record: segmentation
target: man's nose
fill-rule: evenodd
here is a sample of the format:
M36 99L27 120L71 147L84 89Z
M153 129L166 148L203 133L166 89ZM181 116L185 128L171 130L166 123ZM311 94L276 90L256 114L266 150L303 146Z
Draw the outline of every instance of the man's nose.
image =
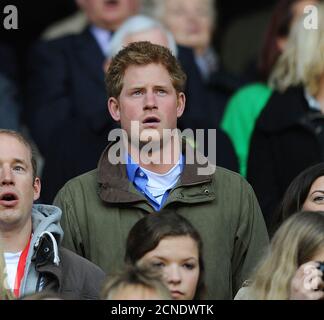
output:
M179 266L173 265L168 268L166 278L167 276L167 282L170 283L177 284L181 282L181 271Z
M14 180L12 171L10 167L2 167L0 170L0 179L1 185L9 185L14 184Z
M157 104L156 97L154 93L155 92L148 91L145 96L144 107L144 109L150 109L157 108Z

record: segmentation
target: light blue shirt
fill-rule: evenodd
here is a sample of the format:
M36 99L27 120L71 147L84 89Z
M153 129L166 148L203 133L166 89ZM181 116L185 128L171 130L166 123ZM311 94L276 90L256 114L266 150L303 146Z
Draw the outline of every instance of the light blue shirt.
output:
M91 26L90 29L90 31L94 37L100 48L105 57L108 57L110 53L110 43L112 35L113 34L109 31L105 29L100 28L96 26Z
M126 166L128 178L134 185L138 191L142 193L145 196L156 211L160 210L167 199L170 191L176 184L183 170L184 162L184 157L182 154L178 162L167 174L163 175L156 174L142 168L136 163L132 159L130 155L128 155L128 160ZM149 191L149 175L156 175L159 179L164 179L162 187L163 192L156 197ZM166 187L163 191L163 186L168 186Z

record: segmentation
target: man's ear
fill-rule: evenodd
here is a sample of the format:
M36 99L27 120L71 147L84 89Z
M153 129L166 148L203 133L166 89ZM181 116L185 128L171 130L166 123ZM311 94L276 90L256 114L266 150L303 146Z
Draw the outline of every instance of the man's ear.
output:
M41 191L41 182L39 178L37 176L34 181L33 186L34 195L33 200L35 201L39 199Z
M117 99L113 97L110 97L107 104L108 108L110 114L114 120L119 122L120 120L120 107Z
M177 118L180 118L182 115L185 109L186 98L184 93L182 92L181 91L178 95L177 102Z

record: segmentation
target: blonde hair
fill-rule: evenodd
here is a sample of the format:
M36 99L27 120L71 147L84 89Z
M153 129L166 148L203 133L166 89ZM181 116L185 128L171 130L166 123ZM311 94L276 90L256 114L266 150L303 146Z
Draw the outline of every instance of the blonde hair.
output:
M282 224L275 234L271 242L270 249L266 256L262 259L253 276L249 285L251 296L256 299L261 300L284 300L289 299L291 281L299 266L311 260L324 246L324 212L310 212L307 211L294 214Z
M154 290L161 298L161 300L170 300L171 298L170 291L163 282L161 274L147 265L141 264L131 265L127 264L124 269L117 273L113 276L105 283L101 292L101 298L107 300L112 300L115 295L121 290L124 290L126 287L131 286L140 287Z
M302 15L298 21L293 25L284 50L274 67L269 79L269 85L273 88L283 92L289 87L294 86L303 85L311 95L316 96L319 90L319 81L324 73L324 4L317 5L318 19L318 29L309 29L304 26L305 19L305 15Z

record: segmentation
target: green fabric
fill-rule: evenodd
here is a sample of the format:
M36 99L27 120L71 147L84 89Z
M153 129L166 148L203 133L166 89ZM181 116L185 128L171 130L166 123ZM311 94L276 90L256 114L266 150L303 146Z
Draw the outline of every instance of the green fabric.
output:
M226 107L225 112L220 125L223 130L228 134L232 142L239 161L239 168L242 175L246 177L247 171L247 165L250 141L254 129L255 123L258 117L268 101L272 93L272 89L265 85L260 83L255 83L244 87L234 94L231 98Z
M164 207L175 211L188 219L195 226L202 236L204 248L205 274L205 279L207 286L207 299L232 299L242 284L249 276L268 243L268 237L263 217L254 193L250 185L238 174L218 167L212 178L200 183L182 185L181 178L176 186L172 189ZM71 180L60 190L54 202L63 212L61 222L64 232L63 246L87 258L105 270L108 275L120 269L123 265L126 239L129 231L136 222L145 215L154 213L153 208L146 199L122 204L113 204L103 201L99 196L99 186L97 182L97 169ZM130 194L137 192L130 183L124 190Z

